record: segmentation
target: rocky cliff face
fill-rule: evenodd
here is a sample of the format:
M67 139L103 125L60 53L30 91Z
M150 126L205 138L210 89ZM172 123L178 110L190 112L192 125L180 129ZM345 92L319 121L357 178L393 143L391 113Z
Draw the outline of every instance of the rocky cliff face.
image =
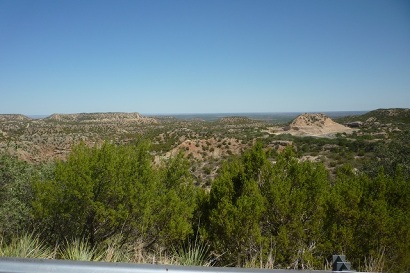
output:
M316 114L309 114L307 113L305 114L300 115L291 122L290 126L293 127L318 127L323 128L327 126L341 125L332 120L332 119L323 114L320 113Z
M337 133L350 133L354 130L350 128L333 121L332 119L323 114L313 114L307 113L299 116L293 120L290 124L285 130L288 133L296 135L320 136L333 135Z

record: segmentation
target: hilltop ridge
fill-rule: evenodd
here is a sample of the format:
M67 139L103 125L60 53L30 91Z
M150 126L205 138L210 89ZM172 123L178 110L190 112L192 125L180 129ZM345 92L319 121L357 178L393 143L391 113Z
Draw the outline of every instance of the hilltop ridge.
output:
M157 120L154 118L142 116L141 114L134 112L135 113L113 112L106 112L102 113L88 113L66 114L53 114L43 120L49 120L65 122L110 122L114 121L129 122L136 122L144 124L157 123Z
M356 116L348 116L338 119L343 123L358 121L365 123L372 123L376 122L387 123L410 123L410 108L389 108L387 109L381 108L379 109L373 110L362 115Z
M0 114L0 121L4 122L7 121L28 121L32 119L24 115L20 114Z

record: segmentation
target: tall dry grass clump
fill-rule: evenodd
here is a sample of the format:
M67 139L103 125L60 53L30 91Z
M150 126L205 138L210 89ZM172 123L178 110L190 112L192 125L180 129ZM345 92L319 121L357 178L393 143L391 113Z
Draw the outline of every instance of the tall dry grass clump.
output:
M383 247L381 250L380 248L374 257L373 255L365 258L363 270L365 272L383 272L383 271L385 268L385 251Z
M186 244L177 249L173 250L176 263L180 265L193 266L211 266L212 261L211 261L209 253L209 246L204 243L200 241L196 238L193 242L189 240Z
M55 258L56 252L45 246L45 244L38 237L33 234L25 234L20 237L13 238L9 243L5 243L1 238L0 245L0 256L3 257L33 258L39 258L48 259Z
M70 260L89 261L93 261L100 260L100 258L98 254L97 256L97 252L95 247L91 247L87 241L80 239L73 239L75 240L71 242L67 241L64 247L60 252L60 255L62 259Z

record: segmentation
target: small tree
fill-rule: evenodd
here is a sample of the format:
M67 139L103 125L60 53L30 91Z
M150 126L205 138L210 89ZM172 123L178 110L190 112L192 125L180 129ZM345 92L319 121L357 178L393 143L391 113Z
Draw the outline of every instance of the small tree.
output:
M261 231L259 223L264 211L264 199L259 189L258 183L256 179L260 179L261 168L266 162L266 158L259 144L239 159L235 159L224 165L219 176L215 180L212 185L209 202L209 235L215 249L224 253L223 258L226 263L235 263L238 265L242 265L253 257L258 250L262 241Z
M32 199L32 189L31 184L34 174L33 170L29 165L13 156L6 154L1 154L0 157L0 235L8 240L12 236L20 232L24 233L28 229L31 218L31 208L30 203Z
M313 268L322 262L321 259L320 247L323 240L323 218L325 215L325 208L329 186L327 177L327 173L323 165L309 162L299 162L294 155L291 146L277 156L276 161L272 168L272 172L270 178L264 183L262 192L266 200L266 206L267 210L264 215L263 224L263 233L265 237L270 239L273 248L276 248L276 253L275 262L283 266L289 266L295 268Z
M153 185L155 176L151 166L147 143L141 142L133 146L125 146L117 147L112 144L104 143L101 148L94 147L90 148L82 143L74 148L66 162L57 162L54 178L46 181L40 181L35 184L36 199L33 205L37 219L42 223L45 236L61 241L65 238L86 238L92 246L117 233L128 236L137 229L139 233L151 218L147 216L149 208Z
M158 193L158 212L154 215L153 226L157 233L160 242L164 245L171 245L180 241L184 240L193 233L192 226L192 220L195 209L195 202L197 189L194 187L193 178L189 170L190 166L188 160L183 157L183 153L179 153L178 155L168 160L162 169L159 183L156 190Z
M149 244L155 242L166 244L185 239L192 231L191 221L194 209L195 192L187 161L180 155L169 160L163 168L154 169L147 142L139 141L135 145L117 146L106 142L100 147L87 147L84 143L75 147L66 162L57 163L54 178L44 181L39 181L35 186L36 199L34 203L36 219L42 223L43 236L52 241L62 241L76 239L85 239L92 247L114 235L121 234L124 240L138 239Z

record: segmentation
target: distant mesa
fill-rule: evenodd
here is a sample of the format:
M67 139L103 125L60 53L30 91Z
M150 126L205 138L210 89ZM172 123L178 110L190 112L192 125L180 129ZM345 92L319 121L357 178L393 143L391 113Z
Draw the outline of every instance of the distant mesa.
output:
M47 120L65 122L135 122L144 124L148 124L157 123L157 119L149 117L145 117L137 113L108 112L106 113L89 113L67 114L53 114L43 120Z
M379 109L369 112L371 114L383 115L385 116L394 117L402 115L409 117L410 115L410 109L408 108L391 108L387 109Z
M0 114L0 121L4 122L5 121L27 121L31 120L30 118L24 115L20 114Z
M383 123L389 123L393 122L398 123L396 122L409 123L410 121L410 109L408 108L390 108L388 109L379 109L371 111L359 117L365 122L368 123L380 122Z

